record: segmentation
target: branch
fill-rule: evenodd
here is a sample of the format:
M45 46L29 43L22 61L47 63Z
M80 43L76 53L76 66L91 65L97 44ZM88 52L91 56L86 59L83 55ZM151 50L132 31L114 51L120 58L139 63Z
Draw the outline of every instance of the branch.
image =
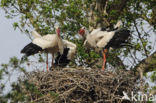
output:
M96 0L96 5L95 10L96 10L101 13L106 13L103 15L107 15L106 9L107 7L108 0Z
M119 13L122 12L125 7L126 7L127 3L129 0L120 0L120 2L118 6L119 7L118 11Z
M104 15L108 15L106 10L107 8L108 0L96 0L95 2L94 0L90 6L90 12L88 13L89 17L88 20L89 18L89 30L92 31L93 29L98 27L98 26L102 27L103 26L109 26L109 22L105 16L104 18Z
M150 95L156 95L156 89L154 89L150 91Z
M143 45L143 41L141 37L141 33L139 31L136 23L134 19L134 25L137 33L142 45L143 49L145 53L146 57L148 57L148 53L145 46Z
M112 2L112 6L111 4L110 9L109 7L107 11L109 15L112 10L116 10L117 13L115 13L119 16L114 15L113 17L109 18L109 20L113 20L111 19L115 20L119 19L120 16L123 12L124 8L128 7L127 6L127 2L131 1L129 0L119 0L116 4L115 0L113 4Z
M156 67L156 50L153 54L148 57L144 59L138 64L134 67L134 70L137 70L139 73L141 78L143 78L143 74L149 72L153 71Z

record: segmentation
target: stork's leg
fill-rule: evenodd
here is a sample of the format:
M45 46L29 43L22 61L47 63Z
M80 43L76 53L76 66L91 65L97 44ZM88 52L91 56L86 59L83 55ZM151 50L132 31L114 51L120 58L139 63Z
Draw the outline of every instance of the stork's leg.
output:
M47 72L49 68L48 65L48 54L47 52L46 60L46 64Z
M103 60L102 71L104 71L106 63L106 57L107 49L104 49L103 52Z
M53 68L54 62L54 54L52 52L52 59L51 68Z

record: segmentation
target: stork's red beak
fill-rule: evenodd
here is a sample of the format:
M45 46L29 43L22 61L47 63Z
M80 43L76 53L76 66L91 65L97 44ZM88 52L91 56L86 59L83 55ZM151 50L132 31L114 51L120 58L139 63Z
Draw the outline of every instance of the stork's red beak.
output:
M84 29L80 29L79 33L82 37L83 36L85 32Z

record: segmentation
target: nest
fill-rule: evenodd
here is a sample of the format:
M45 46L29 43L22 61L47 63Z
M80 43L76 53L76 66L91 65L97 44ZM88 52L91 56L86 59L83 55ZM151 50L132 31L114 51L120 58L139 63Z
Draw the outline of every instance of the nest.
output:
M123 96L123 90L127 93L131 93L131 91L137 91L136 84L136 76L130 71L125 71L121 70L115 73L114 73L107 71L103 71L92 69L69 68L65 68L61 70L57 70L46 72L37 71L31 72L26 75L25 74L24 80L28 80L27 81L35 86L37 90L40 94L31 93L27 90L25 86L22 87L26 94L29 102L42 103L131 103L130 101L121 99Z

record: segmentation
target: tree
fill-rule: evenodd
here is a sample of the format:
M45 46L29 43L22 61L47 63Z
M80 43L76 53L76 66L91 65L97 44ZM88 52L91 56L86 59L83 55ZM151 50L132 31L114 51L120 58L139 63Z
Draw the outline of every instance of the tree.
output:
M30 29L35 29L43 35L54 32L54 25L59 24L61 25L61 29L63 34L63 37L70 40L74 42L78 45L78 50L77 57L81 66L86 64L91 65L96 65L96 61L97 62L101 56L91 50L87 54L82 45L82 41L76 39L70 38L76 35L80 27L83 26L87 27L91 31L93 28L110 26L116 23L119 19L123 21L124 27L128 28L131 32L131 37L129 40L131 43L132 47L130 48L119 49L111 51L108 58L109 67L116 68L119 66L119 68L127 68L127 66L133 70L139 70L140 74L145 74L152 71L154 73L151 77L154 83L155 79L154 78L156 73L155 69L150 67L148 68L152 68L147 70L145 66L141 67L143 69L136 69L146 62L147 65L156 64L155 59L155 51L153 54L155 42L155 40L149 38L154 35L156 27L156 16L155 18L156 13L155 0L97 0L39 0L1 0L1 7L5 10L7 18L11 18L18 17L19 21L14 23L12 27L17 28L24 32L31 38ZM145 62L149 57L152 58L152 61ZM128 60L128 63L125 63L124 60ZM142 57L144 59L142 62Z

